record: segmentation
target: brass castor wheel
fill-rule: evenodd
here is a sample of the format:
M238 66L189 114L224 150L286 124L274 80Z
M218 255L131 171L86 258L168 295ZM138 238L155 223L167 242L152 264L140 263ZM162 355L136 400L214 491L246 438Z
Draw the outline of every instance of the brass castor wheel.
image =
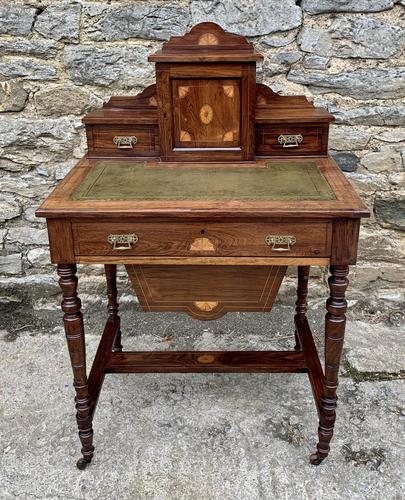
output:
M320 465L323 461L325 457L321 457L317 454L319 453L314 453L310 455L309 460L312 465Z
M78 469L80 470L84 470L90 462L91 461L89 461L82 457L82 458L79 459L76 464Z

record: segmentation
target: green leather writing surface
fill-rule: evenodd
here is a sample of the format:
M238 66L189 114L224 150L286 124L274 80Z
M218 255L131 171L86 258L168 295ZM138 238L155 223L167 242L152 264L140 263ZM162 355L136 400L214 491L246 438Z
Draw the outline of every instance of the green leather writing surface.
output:
M143 200L147 201L160 200L164 201L207 200L229 201L234 200L330 200L335 199L333 192L314 161L286 162L269 161L266 166L239 167L235 166L213 167L181 167L147 166L145 162L112 160L98 161L71 197L75 200Z

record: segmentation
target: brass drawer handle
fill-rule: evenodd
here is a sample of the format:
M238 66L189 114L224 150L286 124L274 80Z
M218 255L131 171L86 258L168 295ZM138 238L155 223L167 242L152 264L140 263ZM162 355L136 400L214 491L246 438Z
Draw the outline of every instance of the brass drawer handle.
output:
M120 149L132 149L134 145L138 143L138 138L135 136L115 136L113 139L113 143Z
M303 141L303 137L301 134L291 135L282 135L284 134L280 135L279 134L278 141L282 146L283 148L296 147Z
M112 250L124 250L131 249L133 244L134 246L138 241L138 236L133 233L131 234L109 234L107 240L112 246Z
M292 235L267 235L265 239L265 243L270 246L272 251L284 252L285 251L290 251L292 246L296 243L296 237ZM280 245L286 245L284 246L278 246Z

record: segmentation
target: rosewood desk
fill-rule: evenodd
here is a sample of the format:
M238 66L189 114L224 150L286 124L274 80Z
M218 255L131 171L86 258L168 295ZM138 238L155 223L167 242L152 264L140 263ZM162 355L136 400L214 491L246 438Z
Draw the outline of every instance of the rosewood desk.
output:
M255 81L256 61L262 58L244 38L226 33L214 23L202 23L183 37L174 37L149 59L156 63L157 82L135 97L113 97L103 108L85 116L89 154L78 163L36 212L47 220L52 262L57 264L63 298L64 323L73 372L78 429L83 451L77 467L84 469L94 456L92 421L105 373L193 372L300 372L308 374L319 415L319 442L310 462L318 465L328 454L334 426L339 366L343 343L349 265L356 263L360 218L370 215L337 165L327 154L328 126L333 117L310 103L305 97L282 97ZM204 352L123 352L117 297L116 264L125 265L140 304L145 311L182 311L200 320L211 320L233 311L269 312L288 266L299 266L295 319L295 347L294 351ZM76 263L104 264L107 282L108 317L92 367L87 376L84 330L80 299L77 294ZM325 339L325 362L322 368L306 316L310 265L330 266L330 295L326 302Z

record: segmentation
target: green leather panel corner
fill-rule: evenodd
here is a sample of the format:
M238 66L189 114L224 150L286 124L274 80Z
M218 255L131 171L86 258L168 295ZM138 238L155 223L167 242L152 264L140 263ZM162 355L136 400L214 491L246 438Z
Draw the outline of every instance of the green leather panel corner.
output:
M114 160L104 160L96 163L84 180L72 194L72 200L108 200L169 201L204 200L219 201L242 200L256 201L263 200L331 200L336 199L333 192L314 161L268 162L266 166L238 167L181 167L147 166L145 162L134 162Z

